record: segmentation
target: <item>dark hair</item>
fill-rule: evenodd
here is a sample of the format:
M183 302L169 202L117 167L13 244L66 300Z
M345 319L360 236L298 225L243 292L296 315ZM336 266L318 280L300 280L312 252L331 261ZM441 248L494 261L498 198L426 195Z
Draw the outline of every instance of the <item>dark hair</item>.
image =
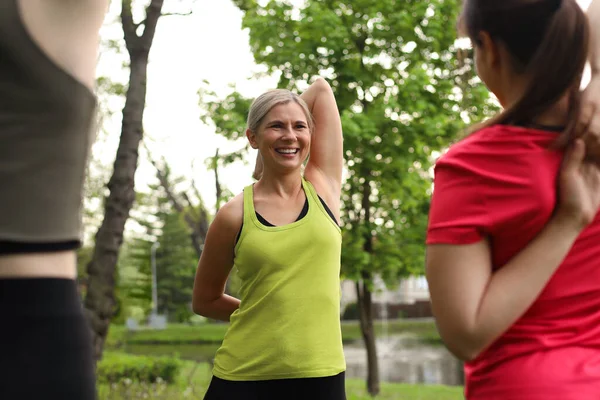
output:
M512 56L515 70L519 73L527 73L532 77L529 86L519 101L478 128L499 124L521 125L529 123L568 93L569 99L568 122L559 144L563 146L571 142L580 109L580 86L587 59L589 43L589 25L587 17L575 0L465 0L463 10L459 22L459 28L476 44L480 43L479 36L480 32L485 31L495 40L503 43Z

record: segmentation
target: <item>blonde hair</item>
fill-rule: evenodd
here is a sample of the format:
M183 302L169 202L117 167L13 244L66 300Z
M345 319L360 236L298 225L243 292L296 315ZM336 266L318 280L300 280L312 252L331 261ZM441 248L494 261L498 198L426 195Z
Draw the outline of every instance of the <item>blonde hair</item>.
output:
M275 106L287 104L293 102L300 105L306 117L309 130L312 134L314 126L314 121L311 113L305 101L296 94L288 90L282 89L276 89L265 92L255 99L251 104L247 120L247 129L256 135L261 124L266 116ZM262 176L264 167L261 154L259 150L253 175L254 179L259 180Z

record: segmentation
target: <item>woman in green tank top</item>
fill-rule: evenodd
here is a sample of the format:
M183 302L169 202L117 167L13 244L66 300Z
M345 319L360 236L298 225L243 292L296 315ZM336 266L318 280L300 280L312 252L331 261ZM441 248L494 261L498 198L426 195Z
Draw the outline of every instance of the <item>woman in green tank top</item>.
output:
M209 229L196 275L193 296L194 312L207 317L230 322L230 326L221 347L216 354L212 380L205 399L250 400L288 399L337 400L345 399L344 376L345 367L340 324L340 283L341 233L339 224L343 153L342 127L335 98L327 82L320 77L300 96L286 90L272 90L258 97L250 107L246 135L251 146L259 151L254 176L257 182L250 186L220 209ZM233 268L242 281L238 300L224 293L225 283Z

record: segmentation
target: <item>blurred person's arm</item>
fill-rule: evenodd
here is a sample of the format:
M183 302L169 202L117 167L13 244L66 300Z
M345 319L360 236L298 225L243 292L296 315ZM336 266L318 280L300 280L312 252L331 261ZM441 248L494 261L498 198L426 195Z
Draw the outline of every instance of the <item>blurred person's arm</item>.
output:
M95 86L96 69L100 39L100 30L108 10L110 0L17 0L22 20L28 32L36 43L53 62L91 89Z

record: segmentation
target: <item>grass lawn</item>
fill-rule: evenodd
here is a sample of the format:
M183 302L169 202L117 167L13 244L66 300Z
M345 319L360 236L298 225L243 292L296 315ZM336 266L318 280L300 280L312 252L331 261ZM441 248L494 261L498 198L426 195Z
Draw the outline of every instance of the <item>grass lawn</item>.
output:
M152 399L178 400L191 399L202 399L205 391L210 380L211 374L208 364L184 361L178 382L172 385L157 384L149 385L143 385L132 383L110 387L106 385L99 385L99 400ZM380 395L374 399L381 400L458 400L463 399L463 392L461 387L452 387L428 385L415 385L382 383ZM366 391L364 380L356 379L348 379L346 385L348 400L373 400Z
M124 344L220 344L228 327L228 324L218 323L208 323L197 325L171 324L164 330L141 330L129 333L123 325L114 325L110 327L107 343L108 348L116 348ZM388 334L407 333L414 333L427 342L433 344L441 344L434 322L428 320L422 321L415 321L393 320L388 322L387 327ZM350 342L362 338L358 321L342 321L342 333L344 342ZM376 334L381 335L384 330L383 322L375 321Z
M382 383L380 394L374 399L381 400L459 400L464 399L462 387L455 387L432 385L416 385L388 383ZM346 383L346 391L348 400L374 400L367 392L365 381L357 379L349 379Z
M169 354L174 348L177 354L187 354L187 359L205 360L204 353L212 356L224 337L229 324L215 323L208 323L200 325L173 324L164 330L141 330L131 333L123 326L115 325L111 326L107 343L107 349L120 349L132 354L159 355ZM202 399L211 377L211 372L207 363L203 362L183 361L182 370L176 383L169 385L163 383L150 385L131 382L110 386L103 384L99 385L99 400L152 399L178 400L189 399ZM462 387L381 383L381 393L374 399L381 400L458 400L464 398ZM381 336L386 329L389 334L413 333L423 341L432 344L442 344L433 321L420 321L392 320L385 326L379 321L375 322L376 334ZM373 400L367 392L364 379L348 379L346 385L348 400ZM342 321L342 332L344 341L349 342L362 339L358 321Z

